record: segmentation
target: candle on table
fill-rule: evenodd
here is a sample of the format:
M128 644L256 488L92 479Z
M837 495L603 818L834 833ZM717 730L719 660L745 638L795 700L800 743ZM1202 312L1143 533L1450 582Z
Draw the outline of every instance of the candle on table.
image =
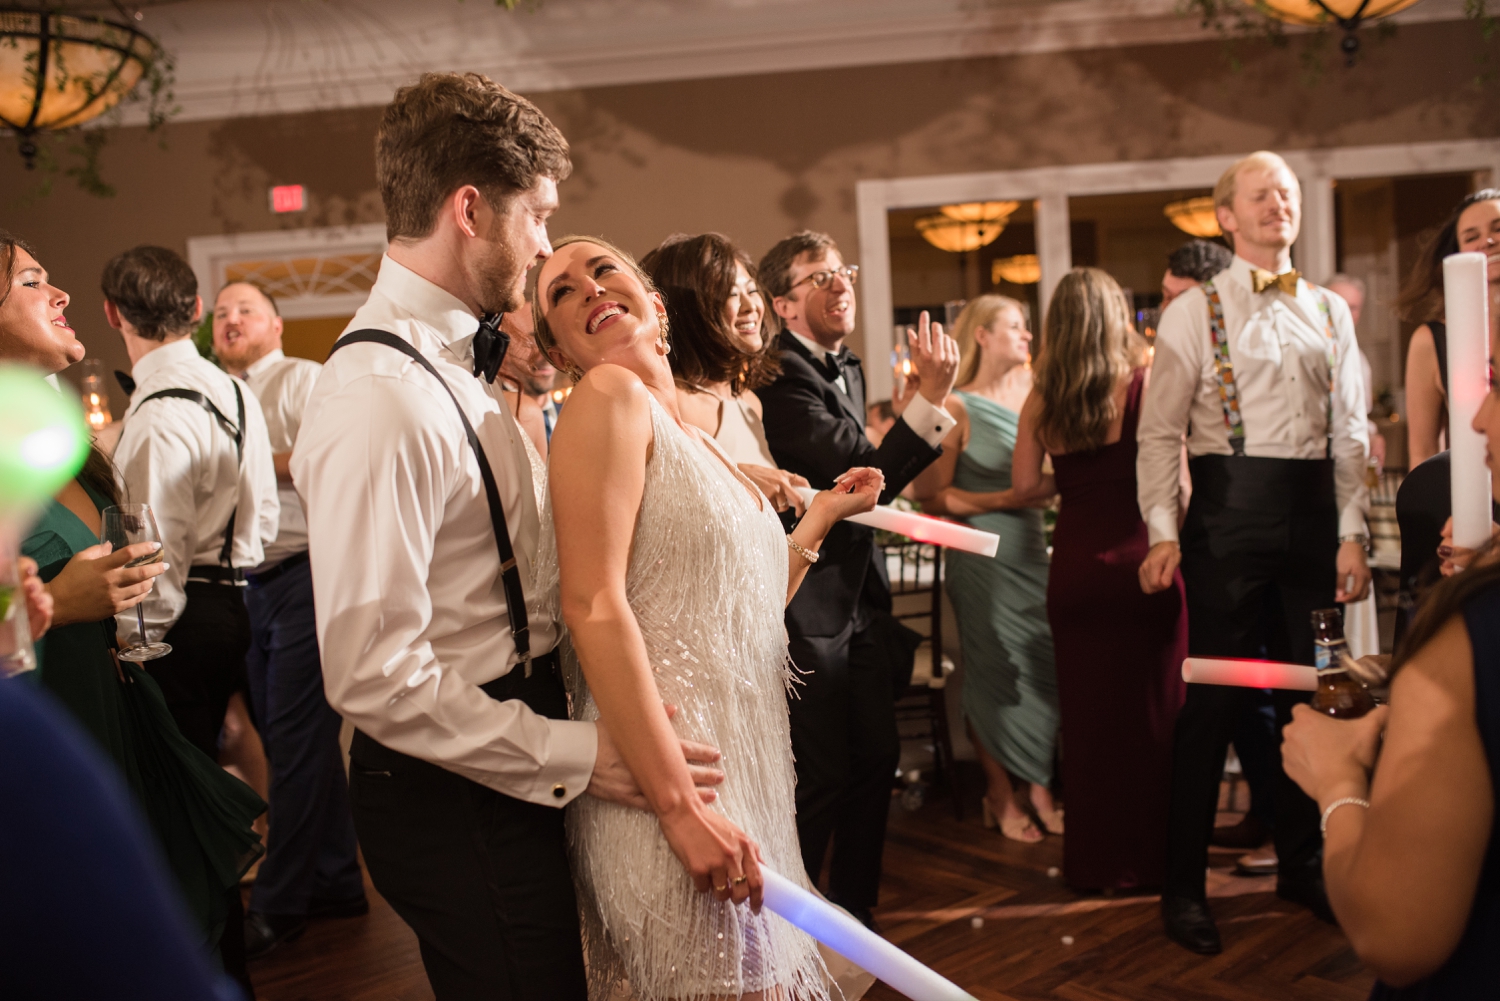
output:
M1302 691L1316 691L1318 687L1317 670L1311 666L1251 659L1205 658L1189 657L1183 661L1182 672L1184 682L1268 689L1280 689Z
M994 558L998 549L999 538L997 534L976 529L949 521L895 509L888 506L877 506L874 510L844 519L851 522L904 535L916 541L933 544ZM817 492L810 488L798 488L804 503L810 503Z
M1448 399L1453 539L1455 547L1477 548L1490 538L1492 520L1491 477L1485 462L1485 438L1471 428L1473 419L1488 390L1489 335L1487 257L1480 253L1462 253L1446 257L1443 263L1447 338Z
M765 881L763 901L767 908L914 1001L976 1001L973 996L865 927L852 917L762 864L761 869Z

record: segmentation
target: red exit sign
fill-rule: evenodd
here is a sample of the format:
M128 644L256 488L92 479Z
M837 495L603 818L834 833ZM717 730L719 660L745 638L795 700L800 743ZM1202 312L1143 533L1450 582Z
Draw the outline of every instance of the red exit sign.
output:
M271 210L275 213L287 213L304 211L307 207L306 188L302 185L283 185L271 187L270 192L270 200Z

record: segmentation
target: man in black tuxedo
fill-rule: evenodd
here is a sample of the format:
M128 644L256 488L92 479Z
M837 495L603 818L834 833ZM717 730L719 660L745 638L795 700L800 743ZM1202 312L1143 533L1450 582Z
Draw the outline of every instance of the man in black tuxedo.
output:
M806 675L789 702L797 777L797 821L804 863L810 878L817 882L830 839L833 843L829 889L831 898L870 926L878 894L884 836L899 748L893 697L911 675L911 652L891 614L890 583L871 528L843 522L833 529L786 615L792 659ZM814 488L829 489L837 476L852 466L880 467L887 481L882 503L888 502L940 454L939 444L955 421L940 405L953 386L959 360L958 345L938 328L930 330L925 318L910 351L917 376L907 397L895 402L899 417L878 448L865 436L865 384L859 360L843 344L854 328L856 267L846 267L832 239L806 230L780 241L761 260L758 280L781 322L781 373L773 384L757 391L764 407L764 426L773 457L782 469L805 476Z

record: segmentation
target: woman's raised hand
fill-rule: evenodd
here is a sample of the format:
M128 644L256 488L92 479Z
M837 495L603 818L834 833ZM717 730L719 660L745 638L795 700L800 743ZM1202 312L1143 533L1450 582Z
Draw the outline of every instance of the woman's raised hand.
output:
M1468 567L1473 560L1476 550L1453 545L1453 524L1451 515L1446 521L1441 532L1441 541L1437 551L1440 561L1440 571L1443 576L1450 576ZM1500 534L1500 525L1492 525L1492 536Z
M809 483L804 477L779 469L754 464L740 464L738 469L758 487L769 500L775 510L782 511L791 507L799 518L805 513L806 505L797 489L809 487Z
M47 586L55 601L54 626L107 619L138 604L152 588L152 579L167 570L170 565L163 562L133 567L126 566L131 562L156 552L161 546L155 542L137 543L112 552L112 545L107 542L81 550L72 557L63 569Z
M884 475L879 469L872 467L856 467L848 470L836 479L833 488L816 494L809 510L815 510L827 517L830 522L835 522L854 515L870 511L875 507L884 488Z
M731 821L709 809L698 798L684 799L677 809L658 816L661 828L674 853L686 869L699 892L711 892L720 900L731 900L737 904L748 900L756 912L761 908L764 882L759 866L760 852L758 845Z

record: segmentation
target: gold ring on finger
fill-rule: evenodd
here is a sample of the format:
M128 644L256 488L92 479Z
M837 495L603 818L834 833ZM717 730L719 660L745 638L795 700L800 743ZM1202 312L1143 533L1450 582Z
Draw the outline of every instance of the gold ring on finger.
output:
M744 875L730 879L730 885L734 885L736 886L748 882L748 877Z
M728 889L728 885L715 885L713 888L715 892L723 892Z

